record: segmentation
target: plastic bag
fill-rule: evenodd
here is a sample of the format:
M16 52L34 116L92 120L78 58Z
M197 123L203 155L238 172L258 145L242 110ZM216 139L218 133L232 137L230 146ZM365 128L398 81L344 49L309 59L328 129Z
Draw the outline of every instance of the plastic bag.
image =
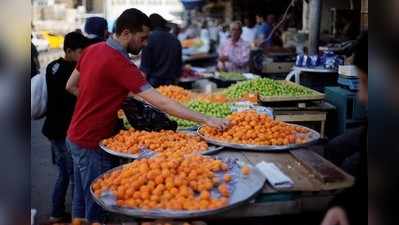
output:
M124 102L122 108L125 114L127 119L132 127L139 130L155 131L166 130L177 130L177 122L170 120L166 114L162 112L150 105L141 101L139 101L129 96Z
M47 109L47 104L48 98L47 87L46 78L45 74L41 73L31 78L31 118L36 120L44 117L46 113Z

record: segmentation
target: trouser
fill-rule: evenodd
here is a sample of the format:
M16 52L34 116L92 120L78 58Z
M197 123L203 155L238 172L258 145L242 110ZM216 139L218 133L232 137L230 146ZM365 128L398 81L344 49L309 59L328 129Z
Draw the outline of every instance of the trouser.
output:
M83 148L67 139L67 144L68 148L71 152L73 160L74 176L74 193L72 203L72 218L85 218L91 223L104 221L104 215L105 213L102 209L93 199L90 192L90 186L93 180L100 175L116 166L117 162L116 158L100 149L101 148L91 149Z
M50 140L51 144L51 148L54 162L58 168L58 176L54 188L52 196L52 208L51 217L62 217L66 215L65 208L65 200L69 184L71 183L71 189L73 192L73 165L72 158L70 153L66 147L65 139L57 139L53 140Z

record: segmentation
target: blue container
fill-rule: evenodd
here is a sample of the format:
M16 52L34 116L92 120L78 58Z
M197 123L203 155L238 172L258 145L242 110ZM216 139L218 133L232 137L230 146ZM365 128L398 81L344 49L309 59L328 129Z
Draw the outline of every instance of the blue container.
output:
M302 66L304 67L308 67L312 64L311 60L312 61L310 58L310 56L306 55L303 56Z
M316 67L320 65L320 60L318 55L314 55L310 56L310 66L315 67Z
M297 55L296 60L296 61L295 65L299 67L301 67L303 62L304 55Z

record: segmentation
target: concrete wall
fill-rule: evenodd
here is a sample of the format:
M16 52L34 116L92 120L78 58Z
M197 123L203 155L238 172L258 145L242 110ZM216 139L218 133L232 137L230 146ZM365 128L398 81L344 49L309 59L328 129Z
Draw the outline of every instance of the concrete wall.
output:
M104 1L100 0L86 0L87 10L88 12L92 13L96 13L103 14L105 11L105 5Z
M331 21L331 8L342 9L350 9L350 0L322 0L322 5L321 20L321 24L320 31L322 32L325 30L330 31ZM354 2L358 2L360 0L353 0Z

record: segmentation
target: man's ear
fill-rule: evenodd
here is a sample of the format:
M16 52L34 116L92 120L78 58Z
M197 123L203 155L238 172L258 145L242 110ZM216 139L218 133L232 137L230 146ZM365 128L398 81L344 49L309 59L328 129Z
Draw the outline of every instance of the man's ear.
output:
M71 54L72 53L72 49L68 48L65 50L66 55L67 54Z

